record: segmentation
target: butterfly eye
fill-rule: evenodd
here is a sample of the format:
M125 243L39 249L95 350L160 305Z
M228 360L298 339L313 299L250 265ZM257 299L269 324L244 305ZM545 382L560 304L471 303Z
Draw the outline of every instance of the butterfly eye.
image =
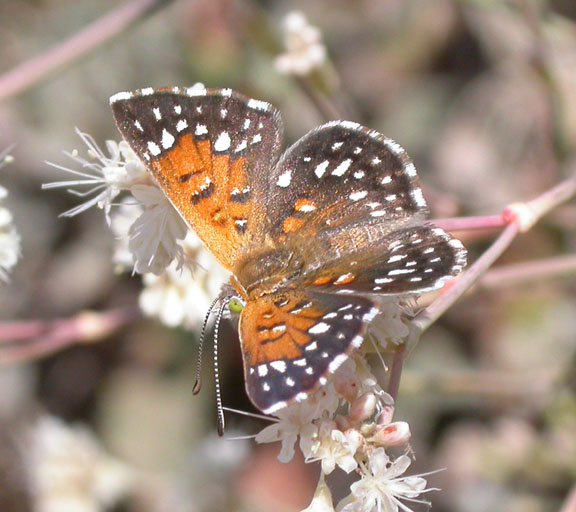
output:
M229 301L228 306L230 311L235 314L239 314L243 309L244 308L244 304L240 299L236 298L233 298Z

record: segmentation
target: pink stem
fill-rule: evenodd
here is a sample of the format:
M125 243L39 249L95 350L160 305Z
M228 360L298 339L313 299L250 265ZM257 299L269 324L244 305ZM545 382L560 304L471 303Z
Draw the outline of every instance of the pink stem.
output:
M519 263L502 266L489 270L478 284L480 289L497 289L507 286L512 286L516 284L522 284L547 278L559 277L566 275L576 274L576 255L572 254L557 257Z
M124 31L137 22L174 0L134 0L111 12L53 48L40 55L30 59L0 77L0 102L22 92L44 79L49 74L73 62Z
M560 512L576 512L576 484L575 484L570 491L561 509L560 508Z
M86 312L80 313L72 318L45 322L40 321L24 322L13 322L6 324L0 324L0 365L26 361L45 356L77 343L90 343L101 340L119 328L133 321L140 315L136 308L129 309L118 309L102 313ZM8 343L7 336L12 335L12 343ZM22 329L18 333L17 329Z
M393 361L391 367L390 374L388 382L388 387L387 391L390 396L396 401L399 389L403 366L404 359L406 352L406 346L401 344L396 350L394 354Z
M449 232L469 230L500 228L506 225L507 222L503 215L492 215L488 216L462 217L431 220L433 224Z
M517 223L512 223L502 232L491 247L484 253L478 259L461 277L454 282L449 284L448 290L412 320L412 327L421 333L425 330L434 322L462 295L473 285L500 256L509 246L519 232L519 227Z

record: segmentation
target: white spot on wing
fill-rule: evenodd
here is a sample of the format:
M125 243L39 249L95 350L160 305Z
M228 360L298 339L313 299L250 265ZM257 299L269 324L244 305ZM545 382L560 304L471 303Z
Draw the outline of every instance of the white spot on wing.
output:
M254 99L250 99L247 104L249 108L255 109L257 110L268 111L270 108L270 104L266 102Z
M179 115L180 114L182 113L182 106L180 105L175 105L174 108L174 112Z
M334 284L340 284L344 282L347 282L350 278L354 277L354 274L350 273L345 273L347 274L340 275L334 282ZM327 317L325 314L325 318Z
M352 162L352 160L351 159L347 159L342 162L333 170L331 174L335 176L341 176L347 171L350 166Z
M412 162L409 162L405 167L406 174L410 177L415 177L417 174L416 168Z
M168 149L172 147L175 141L175 137L165 129L163 129L162 136L161 144L164 149Z
M222 132L221 132L216 141L214 144L214 150L217 151L225 151L229 149L231 142L230 136L229 136L228 132L224 131Z
M280 187L284 187L284 188L289 186L291 182L291 172L292 171L288 170L279 176L279 177L276 184Z
M118 101L129 100L135 94L133 94L129 91L124 91L122 92L118 92L112 96L110 96L110 103L115 103Z
M266 414L273 414L277 411L286 407L287 405L286 401L282 401L274 404L268 408L263 411Z
M392 153L398 156L405 154L404 150L399 144L392 140L386 138L384 141Z
M188 127L188 123L187 120L183 119L180 119L177 124L176 127L177 131L180 132L184 130Z
M133 93L128 91L124 91L126 92L119 92L111 96L109 99L110 104L112 104L118 101L128 100L129 99L133 97Z
M313 334L321 334L326 332L330 329L330 325L324 322L320 322L310 327L312 328L308 329L308 333Z
M340 354L333 359L329 365L328 369L330 373L332 373L338 369L347 359L347 355L343 354Z
M357 201L365 198L368 194L368 192L366 191L360 191L349 194L349 198L350 200Z
M258 375L261 377L265 377L268 373L268 367L266 364L262 364L257 367Z
M195 135L200 136L200 135L204 135L208 133L207 126L203 124L197 124L196 126Z
M388 272L388 275L392 276L393 275L411 274L412 273L416 270L414 269L396 269Z
M287 366L284 360L278 360L270 363L269 362L269 366L281 373L285 373Z
M423 196L422 192L423 191L419 188L412 190L411 195L417 205L422 207L426 206L426 202Z
M154 88L150 87L146 88L144 88L140 91L141 93L141 95L146 96L154 94Z
M162 116L159 108L153 108L153 113L157 121L162 119Z
M186 89L185 91L188 96L203 96L207 94L207 91L205 86L201 83L196 83L195 85Z
M315 168L315 175L319 178L321 178L325 173L329 165L329 162L330 161L326 160L322 162Z
M149 141L147 145L148 149L153 156L158 156L161 152L161 150L159 146L155 143L151 141Z

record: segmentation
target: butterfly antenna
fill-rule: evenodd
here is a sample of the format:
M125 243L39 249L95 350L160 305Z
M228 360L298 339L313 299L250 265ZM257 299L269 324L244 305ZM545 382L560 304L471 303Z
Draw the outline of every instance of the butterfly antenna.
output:
M209 308L204 319L199 342L197 363L196 374L196 380L192 391L194 395L198 394L200 392L202 385L201 372L202 368L202 364L203 348L205 337L207 327L210 316L216 304L221 298L219 295L216 299L214 299Z
M215 387L217 407L217 432L219 437L223 437L224 433L225 422L222 401L219 375L218 354L218 334L220 322L224 311L230 300L229 298L223 302L218 311L214 331L214 369Z

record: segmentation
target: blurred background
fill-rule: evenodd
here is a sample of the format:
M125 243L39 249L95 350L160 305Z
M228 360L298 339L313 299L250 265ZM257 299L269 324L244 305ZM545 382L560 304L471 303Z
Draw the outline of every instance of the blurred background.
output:
M107 98L116 92L149 86L190 85L200 81L213 88L229 87L277 106L283 114L287 144L328 118L347 117L379 131L399 142L415 160L434 218L500 213L507 204L535 197L564 178L576 151L576 2L570 0L330 0L303 1L183 0L159 3L157 10L114 38L0 103L0 151L15 143L12 162L0 171L0 184L10 191L6 202L22 239L22 257L7 284L0 285L0 343L8 346L7 322L77 318L79 312L114 312L138 307L142 278L118 272L112 260L114 238L101 211L95 208L69 219L57 216L80 202L63 190L41 191L41 184L69 178L45 162L71 165L62 152L84 147L74 128L90 133L99 144L118 139ZM298 459L284 466L275 460L280 446L216 439L212 371L207 363L204 391L192 397L198 330L170 328L157 319L134 314L103 337L86 338L39 360L9 362L0 348L0 512L95 511L298 511L308 506L317 481L317 468ZM541 512L560 510L576 480L576 281L575 277L576 205L573 201L557 209L513 244L497 266L543 261L545 270L507 281L505 271L474 289L428 331L405 367L395 418L410 422L415 473L446 469L429 477L429 485L443 490L428 495L436 512L477 512L490 510ZM0 5L0 95L3 73L38 55L126 4L118 0L1 0ZM320 32L327 54L310 74L292 74L275 59L284 52L285 18L296 9ZM252 411L244 392L240 352L234 329L227 325L220 344L224 405ZM227 436L256 434L267 422L230 414ZM460 235L474 260L497 234L496 230ZM330 479L336 498L344 496L349 482L335 474ZM554 272L546 263L567 255L572 271Z

